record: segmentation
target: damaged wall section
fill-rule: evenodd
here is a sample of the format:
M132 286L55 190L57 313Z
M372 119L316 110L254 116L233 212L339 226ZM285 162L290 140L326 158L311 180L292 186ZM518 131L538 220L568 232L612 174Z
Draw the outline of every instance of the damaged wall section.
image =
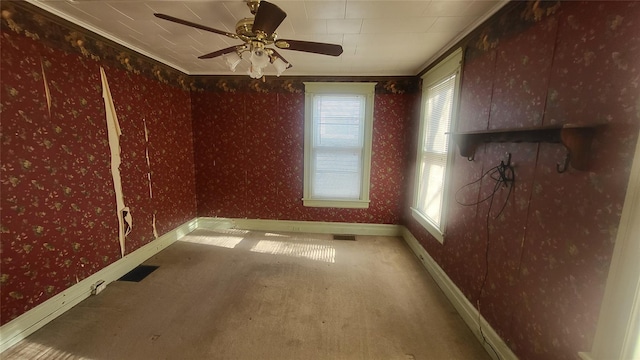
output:
M0 137L2 172L0 176L0 225L2 247L0 275L0 317L3 325L85 278L196 216L195 189L191 124L190 93L181 88L120 68L116 64L101 60L110 56L102 53L85 53L68 49L68 42L53 42L50 32L84 36L36 14L7 2L2 2L2 10L11 10L14 22L2 21L0 71L2 82ZM111 170L111 153L102 88L101 69L106 76L119 126L121 195L136 223L127 236L126 250L119 245L118 217L112 216L117 197ZM115 50L107 46L98 50L111 53ZM149 178L153 178L153 188L151 193Z
M122 187L122 181L120 171L121 158L120 137L122 133L119 124L108 82L104 69L100 67L101 80L103 93L102 94L105 105L105 111L108 137L110 152L111 173L113 180L116 204L116 216L118 220L118 235L121 255L123 258L125 254L126 236L132 231L132 217L130 209L125 205Z

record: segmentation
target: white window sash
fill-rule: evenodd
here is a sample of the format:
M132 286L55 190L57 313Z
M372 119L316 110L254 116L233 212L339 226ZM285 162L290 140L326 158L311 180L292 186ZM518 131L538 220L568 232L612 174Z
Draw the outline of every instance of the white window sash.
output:
M458 98L460 79L460 64L463 52L459 48L423 76L423 85L421 121L417 154L416 169L413 204L411 211L413 218L432 234L438 241L443 242L446 225L446 208L449 189L448 185L453 157L448 133L454 128L457 114ZM449 127L441 128L442 120L448 118ZM439 99L433 99L440 94L451 98ZM437 131L436 135L429 131Z
M303 202L304 206L323 207L368 208L369 201L373 102L375 83L305 83L305 162ZM349 118L355 114L348 112L331 114L336 122L332 122L332 117L322 119L323 123L316 113L324 96L327 101L339 101L341 96L351 100L358 97L362 100L359 111L363 116L357 121L350 122ZM327 158L333 156L336 161L345 161L343 169L327 166L324 170L316 160L323 155ZM334 126L352 127L344 139L331 132ZM340 119L346 119L350 124L340 125ZM323 139L322 127L325 127L327 137ZM341 184L351 184L343 189L339 188Z

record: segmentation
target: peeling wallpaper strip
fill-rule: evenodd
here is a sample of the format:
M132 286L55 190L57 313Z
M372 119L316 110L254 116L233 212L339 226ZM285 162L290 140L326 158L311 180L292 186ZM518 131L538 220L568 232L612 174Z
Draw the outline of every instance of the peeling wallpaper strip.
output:
M147 168L147 177L149 188L149 198L153 200L153 192L151 176L151 168L149 152L149 133L145 118L143 118L143 122L145 138L145 153ZM156 226L156 218L155 213L152 216L152 224L153 234L156 239L158 238L158 234Z
M120 143L121 130L119 125L115 108L109 87L104 67L100 67L103 92L103 96L105 104L106 119L108 132L109 144L111 152L111 170L116 198L116 215L118 219L119 231L119 238L121 254L124 258L125 250L125 243L126 235L132 230L132 217L129 208L125 206L120 171L121 158L120 153L121 152Z
M156 226L156 216L154 213L152 216L152 225L154 237L157 239L159 237L158 232Z
M47 102L47 106L50 119L51 117L51 95L49 87L47 81L43 62L41 59L41 64L42 74L44 86L45 94Z
M149 152L149 138L148 129L146 123L146 119L143 118L143 122L145 138L145 154L148 172L147 173L148 182L149 186L149 196L152 200L153 196L151 177L151 170Z

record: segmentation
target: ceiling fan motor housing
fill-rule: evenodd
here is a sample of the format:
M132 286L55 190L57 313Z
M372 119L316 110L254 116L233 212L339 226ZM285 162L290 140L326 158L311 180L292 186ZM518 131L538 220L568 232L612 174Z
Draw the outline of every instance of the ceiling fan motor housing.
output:
M254 18L244 18L240 20L239 20L236 25L236 33L239 35L249 37L253 37L254 35L252 30Z

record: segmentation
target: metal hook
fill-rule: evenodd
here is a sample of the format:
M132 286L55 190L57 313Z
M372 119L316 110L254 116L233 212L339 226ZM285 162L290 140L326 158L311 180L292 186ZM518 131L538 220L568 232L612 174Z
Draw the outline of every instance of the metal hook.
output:
M504 161L505 160L501 160L501 166L505 166L507 167L511 166L511 160L512 154L508 152L504 154L507 156L507 160L506 165Z
M567 153L564 163L561 169L561 163L557 163L556 166L557 173L563 173L567 171L569 167L570 161L570 155L571 154Z

